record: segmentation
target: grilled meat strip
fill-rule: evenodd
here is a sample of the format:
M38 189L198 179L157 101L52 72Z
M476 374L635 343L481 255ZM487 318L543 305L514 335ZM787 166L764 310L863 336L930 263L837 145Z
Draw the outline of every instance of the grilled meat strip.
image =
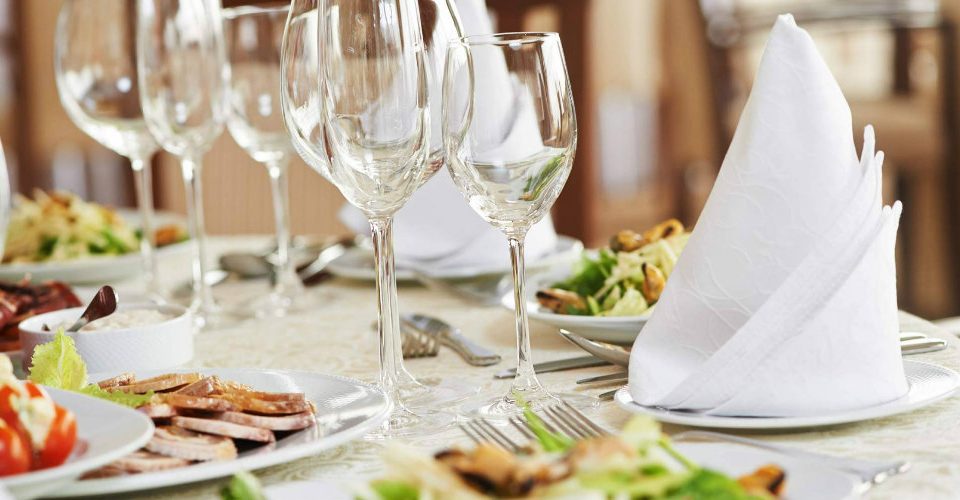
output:
M134 383L127 385L121 385L109 388L111 390L118 390L131 393L144 394L150 391L158 392L169 391L196 382L203 377L198 373L171 373L148 379L135 381Z
M209 418L215 419L242 425L267 429L274 431L290 431L304 429L309 427L314 424L315 420L312 412L305 412L289 415L275 416L255 415L246 413L234 412L223 412L210 416Z
M172 425L193 431L239 439L267 443L275 442L275 437L272 431L267 429L238 424L220 420L216 420L192 417L186 417L176 416L171 419Z
M173 426L160 426L155 429L154 435L145 447L148 451L171 457L194 461L230 460L237 457L237 450L232 440L227 437L204 434Z
M176 393L165 393L160 395L160 400L164 403L177 408L183 408L196 410L217 411L235 411L240 409L230 401L217 397L207 397L193 396Z

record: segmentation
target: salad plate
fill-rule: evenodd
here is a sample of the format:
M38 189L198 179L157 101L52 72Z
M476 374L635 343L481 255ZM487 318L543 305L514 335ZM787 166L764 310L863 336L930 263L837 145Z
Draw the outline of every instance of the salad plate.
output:
M619 406L629 412L650 416L662 422L693 427L728 429L797 429L827 426L857 422L890 416L908 412L933 404L954 394L960 387L960 374L950 369L931 363L904 360L904 366L909 385L908 393L896 400L871 407L823 415L796 417L736 417L711 415L700 412L672 410L641 405L633 399L627 387L622 388L615 394L615 400Z
M787 479L783 498L814 498L826 500L835 500L857 498L861 492L862 486L858 478L842 471L808 460L790 457L776 452L737 444L675 441L673 446L688 458L705 467L735 477L746 474L766 464L776 464L785 471ZM317 498L335 500L356 498L350 489L351 485L331 480L313 480L288 482L267 486L263 491L269 500L310 500Z
M374 281L376 277L372 252L369 248L358 246L349 249L342 255L331 262L328 268L331 273L339 277L365 281ZM559 235L555 247L539 258L527 260L527 270L547 269L574 261L583 250L583 243L575 238ZM455 268L442 268L429 271L431 277L441 279L467 279L498 274L506 274L510 272L509 262L504 261L503 265L489 266L459 266ZM414 272L398 264L396 271L397 280L413 282L418 280Z
M213 375L245 385L259 391L280 392L301 392L316 408L316 424L306 429L279 436L274 445L242 450L236 459L200 463L170 470L79 481L50 494L56 497L74 497L127 492L177 485L228 476L237 472L258 469L313 455L361 437L379 426L389 414L392 407L382 392L371 385L348 378L309 372L279 370L212 368L201 370L204 375ZM157 376L171 371L136 373L137 378ZM95 374L90 376L90 380L103 380L117 374ZM173 370L172 372L188 373L192 370Z
M127 254L78 258L73 260L21 263L8 263L0 264L0 280L18 281L29 275L33 281L57 280L72 284L94 284L99 285L124 279L137 275L142 269L141 257L139 251L134 251ZM192 249L191 241L187 240L157 248L157 258L187 255ZM181 216L171 213L158 212L155 216L156 226L174 224L185 228L185 224ZM117 213L135 227L139 227L137 213L127 210L118 210Z
M562 280L570 274L570 266L557 266L546 273L528 276L526 298L529 318L555 327L573 332L587 339L622 345L631 345L653 311L649 310L643 314L632 316L587 316L558 314L540 305L536 298L536 292ZM503 307L512 311L514 307L513 291L502 295L501 303Z
M120 405L71 392L46 388L54 402L72 411L77 419L77 445L71 457L63 464L56 467L0 478L0 484L16 498L32 498L54 493L86 472L107 464L142 447L153 434L154 426L151 420L139 412Z

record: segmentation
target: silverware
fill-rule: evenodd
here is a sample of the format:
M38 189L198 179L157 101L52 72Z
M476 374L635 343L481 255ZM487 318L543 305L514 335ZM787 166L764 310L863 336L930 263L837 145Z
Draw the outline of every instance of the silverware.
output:
M610 365L610 363L606 361L593 356L582 356L580 357L570 358L539 363L534 364L534 371L537 373L545 373L575 369ZM500 379L504 379L513 378L516 374L516 367L496 373L493 378Z
M615 382L626 381L629 373L624 371L605 375L578 379L575 384L588 384L604 382Z
M94 297L80 316L71 326L66 329L67 332L76 332L92 321L108 316L114 313L117 309L118 297L116 291L110 286L102 286L97 292Z
M559 332L565 339L596 357L620 366L628 366L630 355L630 349L626 347L593 340L590 340L566 330L560 328Z
M424 357L433 357L437 355L439 350L439 345L435 337L423 333L413 329L405 328L401 327L401 346L403 358L408 359Z
M401 315L401 321L405 323L412 328L436 339L440 344L449 348L457 353L468 363L474 366L489 366L501 362L501 356L484 347L479 345L465 337L460 331L440 319L420 314Z
M513 437L504 429L484 418L477 418L460 424L461 429L469 438L477 443L488 443L512 452L516 452L524 448L526 444L536 440L535 431L526 418L518 416L510 417L509 422L517 432L512 434L519 434L519 439ZM546 406L537 415L545 427L552 432L577 440L608 435L608 431L588 418L581 412L564 401Z
M613 400L616 394L619 390L624 387L621 387L616 389L599 394L597 398L602 401L609 401Z
M507 288L504 284L509 276L499 275L484 276L469 280L452 281L434 277L421 270L414 268L408 269L418 281L425 286L434 290L454 296L472 305L489 306L499 305L502 297L506 292ZM512 287L512 282L506 284Z
M699 440L737 443L772 451L791 457L808 460L856 475L867 485L878 485L891 476L905 472L910 469L910 463L903 461L882 462L838 457L785 447L752 439L706 431L687 431L673 436L674 441L687 440Z
M332 244L325 247L318 253L317 258L304 268L298 270L297 273L302 282L307 286L311 286L323 281L321 277L325 275L327 266L341 256L349 249L357 245L357 237L349 238L341 239Z
M926 337L902 341L900 342L902 355L909 355L934 352L946 349L947 345L945 341Z

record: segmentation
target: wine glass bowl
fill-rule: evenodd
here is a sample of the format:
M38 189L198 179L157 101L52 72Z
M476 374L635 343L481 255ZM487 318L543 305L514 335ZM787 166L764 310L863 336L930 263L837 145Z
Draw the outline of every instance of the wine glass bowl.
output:
M152 179L150 158L160 147L146 126L140 101L136 49L136 3L119 0L66 0L58 16L54 63L56 85L62 105L73 122L88 135L109 149L129 159L134 172L135 191L141 220L141 254L144 264L145 287L148 294L158 297L163 296L155 255L153 216Z
M521 411L520 401L536 409L557 399L543 388L533 371L525 294L523 242L529 228L546 216L562 190L571 170L577 143L577 126L572 94L559 37L556 33L506 33L463 37L449 45L443 87L443 131L447 165L454 182L474 211L506 235L509 245L513 271L517 342L517 373L509 393L472 410L487 416L500 417L515 415ZM564 395L564 399L579 406L592 406L595 399Z

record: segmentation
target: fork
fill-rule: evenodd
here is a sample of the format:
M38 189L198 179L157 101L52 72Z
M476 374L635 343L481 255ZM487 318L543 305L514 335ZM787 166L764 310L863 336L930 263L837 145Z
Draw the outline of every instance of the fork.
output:
M476 443L488 443L514 453L524 449L525 445L536 440L536 436L527 420L518 416L509 418L509 423L524 440L519 441L490 421L481 417L458 424L465 434ZM564 401L544 407L542 415L538 415L547 429L552 432L575 440L579 440L609 435L608 431L588 418L581 412Z
M413 329L407 328L401 328L401 345L403 358L407 359L425 357L432 357L437 355L439 350L439 345L436 338Z

